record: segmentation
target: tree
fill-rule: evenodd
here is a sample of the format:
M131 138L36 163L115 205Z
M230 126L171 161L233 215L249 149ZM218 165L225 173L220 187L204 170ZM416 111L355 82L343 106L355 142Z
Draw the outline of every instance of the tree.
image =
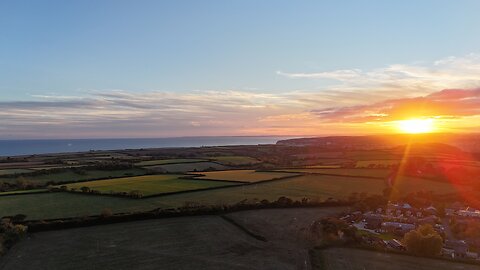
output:
M439 255L442 249L443 241L442 237L436 232L430 224L425 224L416 229L406 233L403 239L403 242L410 253L421 256L434 256Z

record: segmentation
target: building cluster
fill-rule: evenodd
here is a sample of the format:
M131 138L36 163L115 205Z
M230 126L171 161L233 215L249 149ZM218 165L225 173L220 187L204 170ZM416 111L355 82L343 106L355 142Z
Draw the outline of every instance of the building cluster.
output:
M359 211L350 213L341 218L361 230L368 233L364 240L369 244L393 250L404 251L406 248L401 241L405 234L425 224L429 224L441 235L444 240L442 255L446 257L480 260L477 253L473 251L480 250L480 239L476 237L460 239L454 234L450 228L453 220L458 224L471 224L472 220L480 223L480 211L465 206L459 203L454 203L445 208L441 214L435 207L431 206L416 208L407 203L390 203L384 208L379 208L374 211L363 212Z

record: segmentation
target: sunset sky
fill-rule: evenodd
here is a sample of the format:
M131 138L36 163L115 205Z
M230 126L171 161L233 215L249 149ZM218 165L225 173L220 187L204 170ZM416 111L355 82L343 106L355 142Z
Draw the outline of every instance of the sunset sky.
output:
M7 0L0 3L0 139L44 138L155 137L233 135L349 135L399 132L399 121L410 119L427 119L434 122L434 132L480 132L480 0L433 1L272 1L145 1L21 1Z

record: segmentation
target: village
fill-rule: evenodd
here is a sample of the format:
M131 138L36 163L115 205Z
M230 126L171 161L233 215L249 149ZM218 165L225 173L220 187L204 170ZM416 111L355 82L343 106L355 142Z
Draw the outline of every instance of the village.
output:
M389 202L385 208L378 208L373 211L354 211L340 218L351 225L350 226L355 227L362 237L362 242L368 246L373 248L401 252L409 251L405 244L404 237L410 232L415 230L424 225L428 224L442 238L442 246L440 256L450 259L461 260L480 261L479 253L480 249L480 240L478 236L479 231L474 228L480 228L480 211L458 202L451 203L444 208L437 208L433 206L419 207L413 207L409 203L399 202Z

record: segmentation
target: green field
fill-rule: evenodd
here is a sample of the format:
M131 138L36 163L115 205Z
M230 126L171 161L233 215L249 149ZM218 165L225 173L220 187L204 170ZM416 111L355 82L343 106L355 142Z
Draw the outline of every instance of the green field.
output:
M304 169L283 169L277 171L294 172L300 173L323 174L328 174L346 176L372 177L379 178L385 178L390 174L390 170L386 169L362 169L364 168L358 169L337 168L329 169L313 169L308 168Z
M104 194L124 192L128 193L132 191L136 191L145 196L191 190L204 189L215 187L234 185L234 183L214 181L191 180L183 179L178 179L184 175L147 175L145 176L138 176L134 177L118 178L107 180L90 181L71 184L66 185L69 190L74 189L81 193L81 187L86 187Z
M200 162L196 163L188 163L170 164L150 166L144 167L144 168L155 171L161 173L182 173L196 171L201 171L213 169L216 170L222 170L229 169L228 167L217 163L211 162Z
M219 156L217 157L213 157L212 159L222 164L227 165L235 166L248 165L257 164L262 162L258 160L257 159L246 156Z
M260 172L253 170L228 170L226 171L217 171L197 173L196 174L202 175L195 178L197 179L214 180L222 180L231 181L246 182L251 183L283 178L298 175L294 173L272 172Z
M127 176L143 175L147 172L142 169L133 168L135 169L115 170L108 171L106 170L85 170L85 173L83 174L76 173L75 170L68 170L64 171L38 175L30 176L21 176L25 180L37 184L45 184L49 182L61 183L66 182L73 182L94 179L109 178ZM0 177L0 182L6 182L15 183L19 177L17 176L6 176L4 177Z
M367 150L363 151L346 151L344 157L347 158L357 160L375 160L394 159L401 159L403 153L397 153L389 151L373 150Z
M198 159L164 159L162 160L154 160L144 161L134 164L137 166L149 166L160 165L171 164L188 163L203 162L208 160Z
M308 169L337 169L342 167L339 165L314 165L312 166L307 166Z
M1 169L0 171L0 175L5 175L18 174L31 172L34 170L26 169Z
M471 187L467 186L453 185L452 183L444 181L436 181L413 177L406 176L402 176L395 181L394 188L402 194L407 194L412 192L423 191L431 191L437 194L446 194L453 193L461 191L471 191L472 189Z
M30 194L15 196L0 196L0 203L1 215L25 214L31 219L57 218L99 214L103 209L108 208L115 212L145 211L157 208L174 208L183 206L187 202L194 202L206 205L217 205L232 204L245 200L253 201L265 199L272 201L284 196L297 200L307 197L313 200L324 200L328 198L346 198L353 192L365 192L369 194L381 194L386 185L383 179L352 177L348 176L337 176L317 174L308 174L291 178L257 184L234 186L222 189L197 191L186 193L147 198L139 200L106 196L87 196L83 194L60 192L52 193ZM399 180L396 187L402 194L422 190L431 190L438 193L447 193L455 191L454 187L447 183L415 178L406 177ZM108 192L113 189L118 191L139 190L141 185L149 192L166 192L165 186L160 184L149 181L143 183L127 181L124 186L117 182L109 187L101 187L103 191ZM102 185L115 180L104 180L90 182L76 183L77 187L98 182ZM237 170L233 175L237 177L243 173L253 170ZM179 181L188 181L172 179L167 180L177 185ZM199 180L188 180L198 184L207 181ZM214 184L224 185L225 182L208 181ZM346 169L356 171L372 171L365 169ZM193 187L188 185L181 188L189 189ZM324 169L329 171L338 169ZM242 178L228 178L241 180ZM232 171L218 173L228 173Z
M40 193L48 191L48 189L33 189L31 190L20 190L4 192L0 192L0 196L10 195L23 194L27 194Z
M243 200L248 200L252 201L266 199L273 201L282 196L286 196L296 200L300 200L305 197L315 200L324 200L328 198L341 198L346 197L353 192L365 192L369 194L381 194L385 186L383 180L377 179L341 177L341 176L307 175L287 179L244 186L234 186L227 188L201 191L140 199L134 199L104 196L88 196L78 193L59 192L0 197L0 208L4 216L8 215L23 214L27 215L27 219L43 219L80 216L98 214L107 207L114 212L126 212L151 210L157 208L174 208L183 206L187 202L194 202L206 205L220 205L237 203Z

